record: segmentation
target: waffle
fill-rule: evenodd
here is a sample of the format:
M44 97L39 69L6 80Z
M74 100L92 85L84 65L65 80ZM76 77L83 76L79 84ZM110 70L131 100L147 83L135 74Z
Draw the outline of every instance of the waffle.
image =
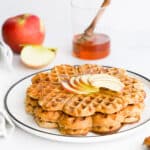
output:
M88 132L90 131L98 133L103 135L107 134L111 134L116 132L117 131L125 124L130 124L139 121L141 112L142 112L144 103L138 103L140 104L130 105L128 106L119 112L112 114L95 113L93 116L87 117L75 117L69 116L63 113L58 122L58 126L60 131L62 134L79 135L83 135Z
M61 112L59 111L45 111L41 108L40 107L36 107L34 110L34 114L35 118L39 118L41 121L46 122L52 122L56 123L61 115Z
M60 133L64 135L68 135L77 136L84 136L89 132L89 128L83 129L69 129L59 128Z
M50 81L48 74L49 73L39 73L32 78L32 83L35 84L39 83L40 82L46 81Z
M57 128L57 126L58 128L57 123L52 122L44 121L40 119L35 117L34 119L35 121L38 125L39 126L43 128L49 128L47 129Z
M109 115L100 113L96 113L93 117L93 126L92 131L100 134L111 134L119 130L122 126L123 116L117 114L113 114Z
M63 134L76 135L83 135L87 134L92 127L92 117L75 117L69 116L65 114L63 114L60 118L58 122L59 127L59 131Z
M140 81L134 78L127 76L123 79L122 78L122 82L123 82L125 86L123 91L122 94L124 96L127 98L129 104L133 104L141 102L143 102L146 96L143 86Z
M34 109L38 106L38 102L37 99L34 99L28 96L26 96L25 103L25 108L26 112L32 115L33 115Z
M137 103L139 104L129 105L125 108L119 112L112 114L108 115L106 114L98 113L94 114L92 118L93 118L93 126L92 131L101 134L108 134L113 133L117 131L125 124L131 124L139 121L140 119L141 114L144 107L144 104L142 103Z
M131 77L128 74L124 69L103 67L98 65L88 64L77 66L66 65L62 65L56 66L49 71L45 73L40 73L36 75L32 78L32 84L27 88L26 95L26 111L34 116L35 120L40 127L49 128L58 128L62 134L77 135L86 135L90 131L95 132L101 134L108 134L117 132L124 124L134 123L140 120L140 118L144 105L144 100L146 95L143 87L141 83L138 79ZM80 75L89 74L99 74L102 73L108 74L117 78L125 85L123 90L119 93L103 88L100 89L99 92L85 95L72 93L68 91L62 87L61 82Z
M49 93L44 97L40 98L39 102L40 106L47 110L55 110L54 106L55 105L59 106L58 105L62 102L61 107L56 109L57 110L61 110L63 108L62 104L63 106L67 100L65 98L65 102L62 103L63 100L60 100L64 97L66 97L69 99L71 98L72 100L73 101L69 100L69 104L68 106L64 106L64 112L70 115L77 116L84 116L83 112L76 114L77 110L72 110L74 106L73 107L75 99L77 99L76 97L80 97L78 99L82 99L82 104L85 105L89 98L89 102L91 97L92 97L91 108L85 110L89 110L93 109L95 110L90 112L92 113L87 112L87 114L91 115L96 112L94 111L111 114L109 113L114 113L120 110L129 104L132 104L137 103L143 101L145 97L145 93L142 89L140 90L134 87L133 88L134 81L135 82L134 78L128 77L123 69L111 68L110 69L93 65L86 65L73 67L68 65L61 65L53 68L49 74L49 78L50 78L52 82L51 84L57 86L51 90L49 86L45 87L41 91L41 87L44 85L36 85L40 87L34 87L33 86L33 90L36 90L37 95L33 98L38 98L41 93ZM74 95L61 88L59 82L60 84L60 81L70 77L80 75L78 74L95 73L101 73L101 72L110 74L117 77L126 85L123 92L119 95L118 93L114 93L113 94L115 98L112 100L112 96L111 98L109 94L103 94L105 95L99 94L99 99L104 98L102 99L107 99L102 101L96 109L96 111L93 107L98 103L97 96L91 96L87 95L86 97L82 95ZM33 95L34 91L30 90ZM90 68L94 67L94 69L93 70ZM57 97L56 97L52 95L57 95ZM33 97L30 93L28 94ZM51 79L54 78L54 81ZM109 93L112 93L112 92L109 91ZM109 90L105 90L106 92ZM114 99L115 102L113 104ZM112 106L110 109L110 105ZM45 81L44 83L41 84L45 84ZM92 71L89 70L91 69ZM97 98L92 98L95 97Z
M120 112L119 114L124 117L124 119L122 123L127 124L129 124L137 122L140 120L141 114L144 108L144 104L142 103L137 103L139 104L135 104L129 105L121 111Z
M56 89L57 92L61 86L59 85L56 86L56 85L51 84L51 82L47 82L43 81L44 82L40 82L36 84L32 84L27 90L27 92L26 92L28 96L34 99L39 99L53 90Z
M101 90L98 94L86 95L88 96L78 95L73 97L64 105L63 110L66 113L70 115L78 117L81 116L88 116L92 115L96 112L106 113L107 114L111 114L119 111L124 108L127 104L126 100L121 97L116 93L112 92L106 92L106 90ZM109 93L109 95L107 94Z

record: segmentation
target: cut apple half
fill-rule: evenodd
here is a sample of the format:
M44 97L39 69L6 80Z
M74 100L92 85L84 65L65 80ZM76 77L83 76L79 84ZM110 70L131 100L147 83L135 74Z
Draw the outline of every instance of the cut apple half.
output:
M69 83L65 81L62 81L61 83L64 88L65 89L69 92L79 94L90 94L90 92L80 90L74 89L76 88L71 87Z
M117 78L113 76L111 76L107 74L96 74L89 77L89 82L90 82L92 86L99 88L105 88L118 92L122 91L123 87L124 89L124 84Z
M29 67L37 69L35 68L41 68L46 66L50 63L52 62L55 57L56 53L56 49L50 48L45 47L40 45L25 45L22 50L21 53L21 59L24 64Z

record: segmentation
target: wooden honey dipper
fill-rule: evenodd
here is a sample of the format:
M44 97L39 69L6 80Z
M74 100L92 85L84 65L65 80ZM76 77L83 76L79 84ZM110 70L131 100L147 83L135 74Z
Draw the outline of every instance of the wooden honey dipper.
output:
M88 40L93 34L95 28L97 24L97 23L103 14L106 9L107 6L109 5L111 0L104 0L104 1L101 5L99 10L98 11L96 15L90 24L87 29L86 28L80 39L79 38L80 43L82 41Z

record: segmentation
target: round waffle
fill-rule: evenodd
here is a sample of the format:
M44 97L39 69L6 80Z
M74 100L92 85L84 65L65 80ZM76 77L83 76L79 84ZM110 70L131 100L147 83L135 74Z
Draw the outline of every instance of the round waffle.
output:
M109 134L113 133L117 131L121 128L123 124L129 124L134 123L140 120L141 113L144 107L144 104L142 103L138 103L140 104L129 105L125 108L119 112L112 114L107 114L97 113L92 116L93 122L93 126L92 131L101 134Z
M75 117L69 116L65 114L63 114L60 118L58 123L60 132L63 134L76 135L83 135L87 134L92 127L92 117Z
M58 111L45 111L41 108L40 107L36 107L34 110L34 115L35 117L40 119L41 121L48 122L56 122L54 123L58 122L59 117L60 117L62 112Z
M132 123L139 121L143 108L145 96L145 92L143 87L140 81L134 78L129 76L127 72L124 69L103 67L98 65L88 64L76 66L66 65L62 65L56 66L46 73L40 73L36 75L32 78L32 84L28 88L26 94L27 94L26 103L26 111L33 115L38 125L45 128L58 128L62 134L79 135L84 135L91 131L96 132L102 134L108 134L113 133L117 131L121 128L123 124L127 124ZM124 84L124 89L120 92L115 92L107 89L101 88L99 92L85 95L72 93L68 91L62 87L61 82L80 75L89 74L100 74L102 73L108 74L117 78Z
M100 113L96 113L92 118L93 118L93 126L92 131L100 134L110 134L115 132L119 130L122 126L123 116L117 114L113 114L109 115Z
M47 129L57 128L58 127L57 123L51 122L40 120L40 119L35 117L34 119L39 126L43 128L49 128Z
M60 128L63 127L67 129L80 129L91 128L92 126L92 118L90 117L73 117L65 114L61 114L63 115L61 116L58 123Z
M129 105L120 112L120 115L124 117L124 119L122 123L126 124L138 122L140 120L141 114L144 108L144 104L142 103L137 103L139 104L135 104Z

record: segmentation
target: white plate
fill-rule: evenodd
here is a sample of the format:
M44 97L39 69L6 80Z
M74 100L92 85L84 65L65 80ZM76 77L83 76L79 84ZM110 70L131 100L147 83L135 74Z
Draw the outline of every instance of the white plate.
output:
M4 101L5 107L8 114L15 123L18 126L24 130L32 134L45 138L58 141L72 142L79 143L99 142L112 140L119 137L126 135L130 136L129 135L129 133L132 133L147 123L150 119L150 115L149 111L150 105L150 80L143 76L139 74L129 71L128 72L130 75L140 79L144 84L146 93L145 106L144 112L143 112L141 120L137 123L129 125L124 126L120 131L114 134L102 136L98 135L99 134L90 133L86 136L80 137L66 136L62 135L55 129L48 129L40 128L35 122L32 117L25 112L24 100L27 87L31 84L31 79L35 74L30 75L20 80L16 83L12 85L6 94ZM43 71L44 72L48 70Z

